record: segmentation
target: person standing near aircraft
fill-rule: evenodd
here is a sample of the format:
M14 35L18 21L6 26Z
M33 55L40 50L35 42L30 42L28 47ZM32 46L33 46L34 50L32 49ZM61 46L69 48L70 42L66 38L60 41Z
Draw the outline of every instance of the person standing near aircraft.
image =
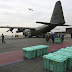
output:
M51 38L54 44L54 35L55 34L51 33Z
M2 34L1 38L2 36L2 43L6 43L4 40L4 35Z
M45 38L46 36L46 42L48 42L48 34L47 32Z
M60 39L60 35L59 33L59 37Z
M64 34L62 34L61 37L61 44L64 40Z
M47 44L50 38L50 35L47 31L46 36L46 38Z
M54 37L57 38L57 33L54 33Z

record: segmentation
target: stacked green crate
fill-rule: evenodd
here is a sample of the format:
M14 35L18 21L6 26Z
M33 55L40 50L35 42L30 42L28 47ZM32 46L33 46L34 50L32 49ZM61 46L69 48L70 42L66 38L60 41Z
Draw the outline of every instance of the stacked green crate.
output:
M56 72L63 72L63 71L66 71L66 65L67 65L67 57L65 56L63 57L63 56L60 55L57 55L57 54L53 54L53 60L56 60L54 61L54 67L55 69L53 70L54 72L56 71ZM64 57L66 60L64 61ZM60 69L62 69L62 71ZM64 61L64 62L63 62ZM61 67L60 66L61 66ZM57 69L56 69L57 68ZM63 68L63 69L62 68Z
M37 48L36 52L37 50L37 57L40 56L41 56L48 53L48 46L44 45L40 45L36 46Z
M67 68L70 70L72 66L72 46L70 47L63 48L53 53L55 54L62 55L62 56L66 56L68 58L67 61Z
M54 41L56 43L60 43L60 38L55 38Z
M50 66L52 66L50 64L51 62L49 61L52 61L47 58L49 56L47 55L52 56L52 53L50 53L48 54L43 56L44 64L44 69L46 69L50 70ZM49 63L49 62L50 62L50 63Z
M60 55L60 52L64 52L65 50L66 49L62 48L61 49L55 52L52 52L56 54L59 53Z
M69 57L67 63L67 68L70 70L72 66L72 57Z
M67 54L67 55L65 54L66 55L62 54L62 55L66 56L65 55L67 56L68 55L67 65L67 67L70 71L72 64L72 50L70 54L70 52L70 50ZM69 53L69 54L68 54L68 53Z
M66 48L62 48L57 51L64 51L65 49Z
M48 47L50 46L42 45L38 45L37 48L38 46L37 52L37 56L41 56L48 53Z
M55 54L63 55L61 56L66 56L68 58L67 61L67 67L70 71L72 64L72 50L67 49L63 50L65 51L55 52Z
M62 72L66 71L66 68L67 58L68 57L59 55L51 53L47 55L45 55L43 56L45 65L44 64L45 67L44 68L52 71L53 72Z
M36 50L32 48L32 49L28 47L26 48L22 48L23 52L23 56L28 58L29 59L37 57L36 56Z
M22 48L24 58L25 56L26 58L26 55L27 51L26 53L27 48L30 48L28 47L26 48Z
M37 51L36 49L37 53L37 57L40 56L42 56L42 45L35 46L37 47Z
M36 50L37 52L37 57L40 56L42 56L42 49L38 49Z
M47 59L47 55L45 55L43 56L44 64L44 69L48 69L49 64L48 66L49 63L49 60Z
M72 65L72 49L70 47L68 48L69 47L65 48L65 52L68 52L70 55L68 59L67 66L69 70L71 69Z
M43 46L43 52L42 53L43 55L48 53L48 50L49 46L45 46L47 45Z
M72 49L72 47L67 47L64 49Z
M70 46L71 48L72 50L72 46Z
M29 58L27 59L35 58L39 56L42 56L45 52L45 54L48 53L48 46L44 45L36 45L38 46L33 46L25 48L22 48L23 52L23 56Z
M45 45L43 48L44 50L43 49L43 54L47 54L48 52L48 48L50 47Z
M38 45L39 48L42 49L42 55L49 53L48 52L48 50L49 46L45 45Z

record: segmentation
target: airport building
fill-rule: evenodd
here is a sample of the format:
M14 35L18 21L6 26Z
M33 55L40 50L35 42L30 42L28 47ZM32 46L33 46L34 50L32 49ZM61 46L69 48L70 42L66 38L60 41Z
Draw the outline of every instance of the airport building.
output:
M72 28L66 28L66 33L71 34L72 34Z

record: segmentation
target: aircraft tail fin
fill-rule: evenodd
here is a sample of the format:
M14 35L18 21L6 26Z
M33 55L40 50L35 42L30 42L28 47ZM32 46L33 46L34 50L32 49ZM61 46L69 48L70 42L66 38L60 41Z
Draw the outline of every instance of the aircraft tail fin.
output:
M47 25L54 24L58 26L64 26L62 25L66 22L65 21L63 13L62 6L60 1L57 1L54 8L53 13L51 18L50 23L42 22L35 22L37 23L46 24Z
M57 1L54 8L52 16L50 22L52 24L64 24L65 22L63 13L62 6L60 1Z

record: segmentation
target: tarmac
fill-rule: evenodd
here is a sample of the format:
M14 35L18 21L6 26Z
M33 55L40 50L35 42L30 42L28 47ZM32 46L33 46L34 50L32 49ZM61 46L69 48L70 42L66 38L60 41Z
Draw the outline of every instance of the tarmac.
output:
M62 44L58 43L60 44L56 43L58 44L52 43L51 39L48 43L47 43L45 39L46 38L27 38L21 37L23 38L9 38L5 39L5 42L7 43L2 44L1 42L1 38L0 41L0 57L1 55L0 60L3 58L4 61L6 61L5 58L8 58L6 57L11 54L9 53L13 53L10 55L12 56L11 61L13 58L14 57L16 58L17 57L13 54L16 54L13 52L19 52L17 53L21 52L20 53L19 55L18 53L18 57L15 62L7 63L8 64L3 64L2 66L1 62L2 63L1 61L0 66L1 64L0 68L0 72L51 72L49 71L44 69L44 63L43 65L44 61L43 63L43 57L41 56L34 59L28 59L23 57L22 54L22 48L33 46L38 45L47 45L51 48L49 48L49 52L53 52L60 49L60 47L65 48L63 47L71 46L72 44L72 39L69 37L65 37L64 42ZM72 70L68 71L65 72L72 72ZM17 61L17 60L18 59L18 58L21 60ZM8 55L7 56L5 55L8 54ZM4 53L4 57L3 55Z

